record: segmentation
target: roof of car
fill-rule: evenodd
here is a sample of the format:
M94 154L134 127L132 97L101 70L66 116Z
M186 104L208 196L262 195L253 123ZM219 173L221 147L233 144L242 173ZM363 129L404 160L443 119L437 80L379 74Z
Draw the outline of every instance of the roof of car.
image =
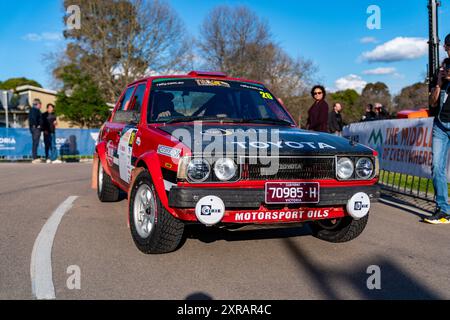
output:
M210 72L192 71L188 74L182 75L165 75L151 76L143 78L133 82L129 86L145 81L150 80L169 78L192 79L196 79L200 78L209 79L219 80L232 81L238 81L242 82L253 83L262 85L264 84L258 81L240 78L229 77L225 74L217 72Z

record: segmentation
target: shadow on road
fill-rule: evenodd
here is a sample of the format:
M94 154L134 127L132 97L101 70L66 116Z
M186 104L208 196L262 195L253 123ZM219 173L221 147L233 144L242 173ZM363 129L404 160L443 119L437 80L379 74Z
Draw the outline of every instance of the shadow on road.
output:
M198 301L205 300L203 301L213 300L213 298L209 295L205 293L201 292L197 292L189 295L184 299L187 300L191 300Z
M385 191L382 195L380 202L386 205L396 208L415 215L421 218L429 216L417 211L421 211L426 213L433 214L434 213L435 205L434 201L428 201L411 196L400 194L398 193ZM386 199L388 201L382 201Z
M205 243L210 243L221 240L230 241L240 241L255 240L272 239L287 238L305 236L310 236L311 232L308 227L303 227L299 226L295 227L268 227L246 230L245 227L241 229L231 230L215 227L208 227L201 225L188 225L186 228L185 238L193 239L197 239Z
M24 186L19 186L19 188L13 190L9 190L0 194L0 196L19 193L22 192L29 191L35 189L41 189L58 185L62 185L71 184L77 182L91 181L90 180L89 178L84 178L82 179L75 179L68 181L70 180L57 181L50 183L35 185L23 187Z
M333 286L333 283L341 283L352 288L363 299L387 299L391 300L402 299L442 299L438 295L434 293L418 280L408 273L398 265L385 257L374 257L372 260L365 263L356 265L350 269L344 270L329 268L314 260L297 244L291 239L284 239L286 246L295 258L295 260L302 271L307 273L326 299L344 299L339 293L343 290L337 286ZM372 273L366 273L367 268L372 265L376 265L380 267L381 271L381 290L369 290L367 286L367 281Z
M388 197L380 199L380 203L387 206L398 209L403 211L414 215L420 218L420 222L427 224L424 220L424 218L430 217L434 212L428 209L424 209L424 208L413 205L412 204L407 202L403 202L402 200L394 199L394 201ZM424 214L415 209L416 208L423 211L427 212L429 214ZM383 200L388 200L389 202L385 201Z

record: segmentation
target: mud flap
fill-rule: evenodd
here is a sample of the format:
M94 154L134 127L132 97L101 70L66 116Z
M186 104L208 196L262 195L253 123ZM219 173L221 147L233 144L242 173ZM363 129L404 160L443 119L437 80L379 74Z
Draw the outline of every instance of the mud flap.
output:
M99 154L95 153L93 158L93 162L91 178L91 188L97 190L98 186L98 170L99 160L98 155Z

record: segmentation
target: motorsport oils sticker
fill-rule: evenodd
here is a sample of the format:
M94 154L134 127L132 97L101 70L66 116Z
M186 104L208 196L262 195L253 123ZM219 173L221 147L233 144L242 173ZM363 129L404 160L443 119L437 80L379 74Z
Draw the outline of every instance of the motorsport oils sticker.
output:
M273 211L264 211L260 210L256 211L239 211L235 212L232 221L237 223L248 222L258 222L262 223L281 222L298 222L316 220L337 218L345 216L343 210L336 210L333 208L312 208L310 209L277 210ZM231 213L230 216L233 216Z

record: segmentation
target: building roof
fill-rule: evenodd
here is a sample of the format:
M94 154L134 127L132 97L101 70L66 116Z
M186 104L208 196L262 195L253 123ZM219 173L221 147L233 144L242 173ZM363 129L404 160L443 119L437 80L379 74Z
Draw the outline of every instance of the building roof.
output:
M57 93L57 91L42 88L30 85L23 85L25 86L20 86L16 88L16 90L18 93L26 91L33 91L48 94L52 95L56 95Z

